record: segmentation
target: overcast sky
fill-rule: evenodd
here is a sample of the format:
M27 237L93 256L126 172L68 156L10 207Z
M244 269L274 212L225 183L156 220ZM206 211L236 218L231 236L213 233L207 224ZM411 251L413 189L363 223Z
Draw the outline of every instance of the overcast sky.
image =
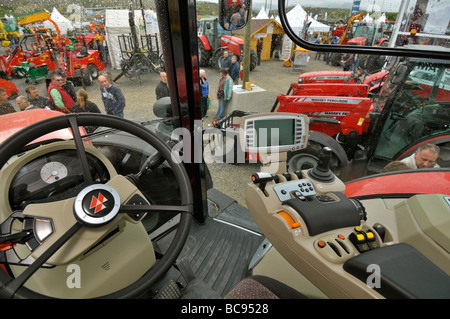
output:
M351 9L354 0L286 0L287 6L293 6L299 4L304 7L316 7L339 8L346 8ZM380 8L380 11L385 12L398 12L401 0L361 0L360 10L367 10L368 6L372 7L374 3L376 7ZM260 7L267 4L267 10L271 8L273 10L277 9L278 0L252 0L253 5L255 9L260 9ZM216 2L219 0L208 0L211 2ZM196 0L201 1L203 0Z

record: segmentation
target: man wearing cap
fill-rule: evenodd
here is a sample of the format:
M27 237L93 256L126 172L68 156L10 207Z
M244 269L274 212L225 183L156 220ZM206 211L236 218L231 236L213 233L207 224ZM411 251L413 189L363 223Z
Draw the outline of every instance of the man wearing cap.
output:
M72 81L69 81L66 73L62 70L57 70L58 73L62 76L63 80L62 88L67 91L67 93L71 96L74 101L76 101L77 97L76 94L75 87Z
M54 105L56 110L65 113L70 113L73 105L74 101L67 91L62 87L64 80L60 73L56 72L52 76L52 80L48 88L48 95L50 100Z

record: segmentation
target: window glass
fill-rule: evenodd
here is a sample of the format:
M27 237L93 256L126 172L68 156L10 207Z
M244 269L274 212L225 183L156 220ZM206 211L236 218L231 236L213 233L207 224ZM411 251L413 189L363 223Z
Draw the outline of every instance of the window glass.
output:
M449 72L449 65L443 64L435 64L423 62L415 62L407 75L405 80L397 84L390 83L384 90L382 94L392 94L392 106L389 113L388 118L384 125L380 138L380 142L376 150L376 155L392 159L405 147L423 138L449 131L450 115L449 91L450 87L448 84Z

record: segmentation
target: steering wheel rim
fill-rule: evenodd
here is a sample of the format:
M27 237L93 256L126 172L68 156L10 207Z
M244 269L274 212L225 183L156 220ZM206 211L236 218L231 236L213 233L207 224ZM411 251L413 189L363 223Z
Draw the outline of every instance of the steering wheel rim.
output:
M140 138L154 147L168 163L172 169L179 186L180 196L180 206L158 206L158 210L164 209L180 211L181 215L177 231L173 240L164 256L143 275L140 279L126 287L113 293L98 298L109 298L107 299L132 298L137 297L145 293L160 277L166 273L173 264L181 251L188 236L190 224L192 220L193 200L192 190L188 176L181 161L174 161L171 151L163 141L146 128L131 121L108 115L86 113L56 116L33 124L11 136L0 145L0 170L11 157L21 151L22 147L44 135L62 129L71 128L73 133L76 147L82 166L87 165L83 143L77 127L82 126L103 126L121 130ZM26 281L17 287L18 284L11 284L18 279L12 279L5 271L0 271L0 297L5 298L50 298L23 286ZM88 167L83 167L83 175L90 185L94 183L87 171ZM76 233L76 229L72 229L73 234ZM34 263L26 269L32 268Z

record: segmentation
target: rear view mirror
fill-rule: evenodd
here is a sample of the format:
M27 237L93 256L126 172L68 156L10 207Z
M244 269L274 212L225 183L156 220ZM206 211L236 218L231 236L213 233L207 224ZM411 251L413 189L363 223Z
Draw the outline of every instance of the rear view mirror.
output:
M227 30L241 29L246 25L248 20L249 2L251 0L219 0L219 22L224 29Z

